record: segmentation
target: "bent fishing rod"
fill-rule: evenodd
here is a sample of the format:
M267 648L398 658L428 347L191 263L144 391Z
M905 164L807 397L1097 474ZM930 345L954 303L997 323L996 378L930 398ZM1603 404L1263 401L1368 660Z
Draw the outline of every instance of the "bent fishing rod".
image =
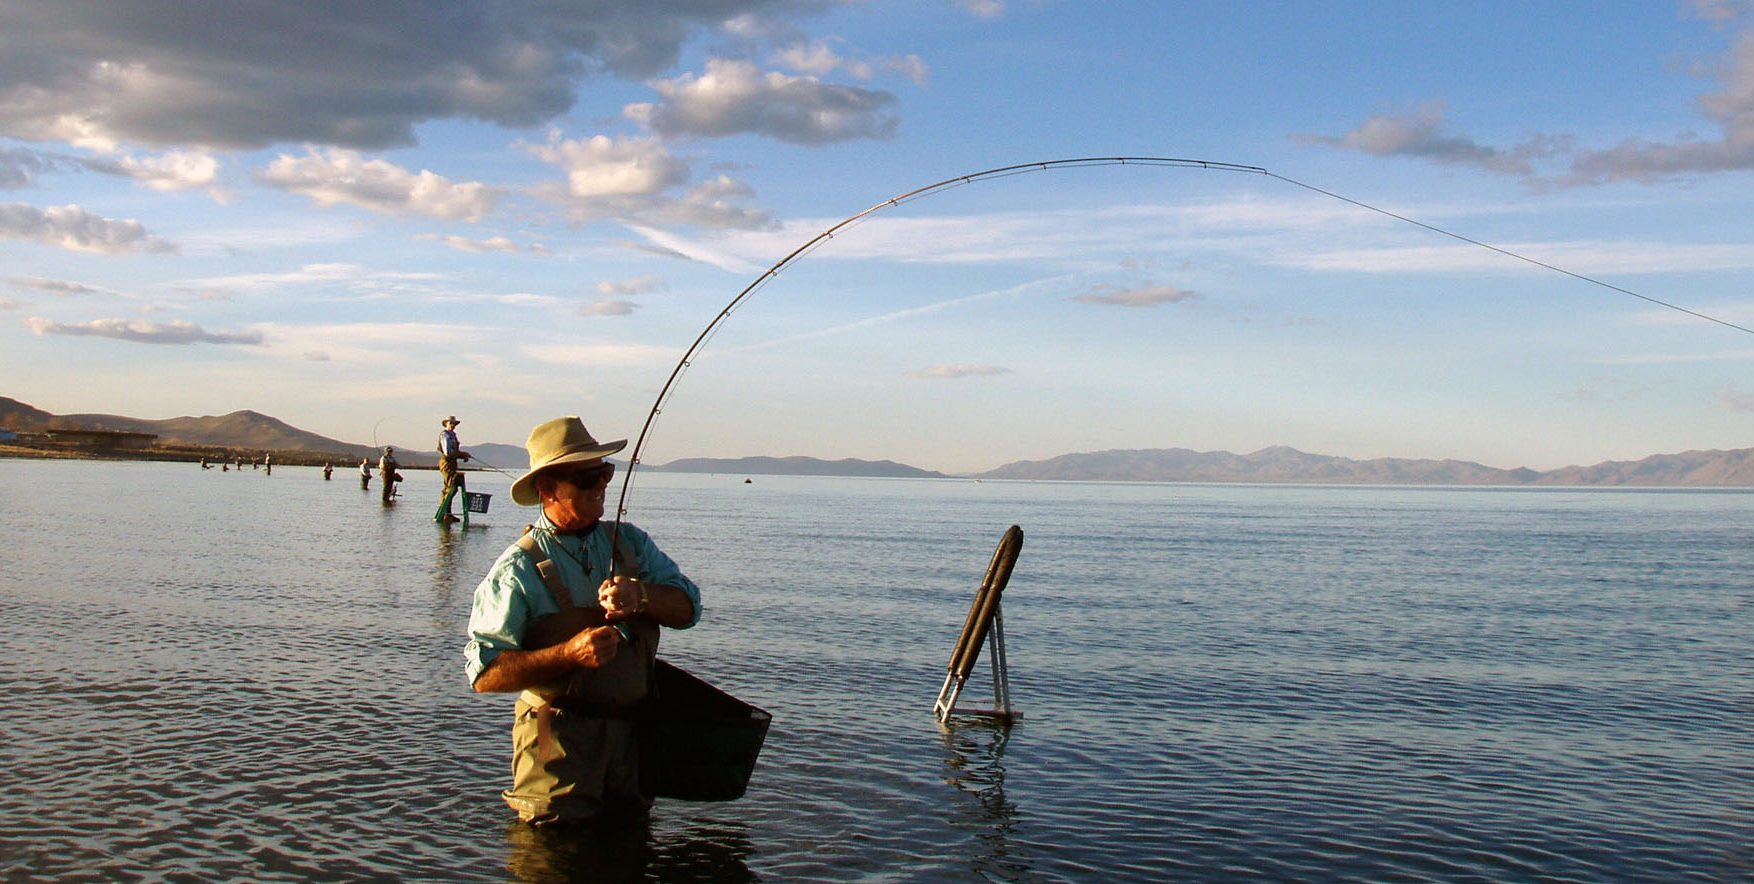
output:
M702 346L712 337L735 310L782 271L843 231L883 210L967 184L1053 169L1126 165L1184 168L1260 175L1540 268L1752 335L1753 329L1542 261L1255 166L1218 161L1160 157L1085 157L1012 165L945 179L882 201L823 230L761 273L718 312L689 346L668 376L646 417L629 456L617 504L613 538L618 538L632 480L649 433L678 381Z

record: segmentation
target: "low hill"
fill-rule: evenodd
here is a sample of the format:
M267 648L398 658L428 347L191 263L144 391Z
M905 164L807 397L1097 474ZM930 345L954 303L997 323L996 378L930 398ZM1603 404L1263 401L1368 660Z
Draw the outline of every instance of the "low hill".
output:
M302 430L273 417L250 410L242 410L223 415L187 416L165 419L149 419L94 413L56 415L8 398L0 397L0 427L37 433L58 428L71 428L156 434L155 445L162 448L221 449L244 453L254 452L301 453L346 463L364 457L375 463L382 450L373 446L348 443ZM407 466L435 466L436 454L397 451L399 462Z
M248 409L217 416L186 416L159 420L131 418L105 414L72 414L61 416L61 423L87 428L156 434L163 445L219 445L238 448L273 450L294 450L340 453L364 448L298 429L278 419Z
M57 416L13 399L0 397L0 427L19 431L38 432L48 428Z
M492 467L514 475L521 475L528 469L529 459L527 451L523 446L498 443L473 443L464 438L462 448L470 453L474 459L464 467L484 468Z
M1572 466L1544 473L1535 484L1556 485L1667 486L1671 487L1754 486L1754 449L1706 450L1652 456L1636 461L1609 461L1590 466Z

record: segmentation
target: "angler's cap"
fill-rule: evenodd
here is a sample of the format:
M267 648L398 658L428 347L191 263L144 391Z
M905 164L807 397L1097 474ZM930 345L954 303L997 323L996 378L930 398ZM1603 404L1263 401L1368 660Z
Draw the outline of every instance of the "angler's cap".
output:
M536 505L540 500L533 481L541 471L555 466L602 458L621 450L627 445L627 439L611 442L599 442L593 438L578 416L567 416L542 423L532 430L526 444L530 459L530 471L514 482L511 488L511 495L515 503L525 506Z
M460 424L460 420L453 415L442 420L440 425L456 425Z

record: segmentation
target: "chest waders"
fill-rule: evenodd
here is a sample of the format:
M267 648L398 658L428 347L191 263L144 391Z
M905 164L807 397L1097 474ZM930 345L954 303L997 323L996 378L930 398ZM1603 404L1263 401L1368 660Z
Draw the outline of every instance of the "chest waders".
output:
M440 522L448 522L455 518L451 513L452 501L457 494L466 490L465 478L458 467L458 459L448 453L447 445L441 443L439 447L440 458L439 469L444 484L438 509L435 513L434 520ZM468 510L465 506L463 519L466 523Z
M640 791L637 730L640 707L649 692L660 633L655 619L640 614L625 620L633 635L604 666L578 669L564 678L520 692L513 716L513 788L501 794L524 821L538 825L597 817L606 807L617 806L643 812L651 803ZM529 623L522 648L532 651L562 643L582 631L607 624L603 608L576 604L556 565L538 545L532 533L526 532L517 544L531 560L560 610ZM637 562L618 537L612 570L637 575Z

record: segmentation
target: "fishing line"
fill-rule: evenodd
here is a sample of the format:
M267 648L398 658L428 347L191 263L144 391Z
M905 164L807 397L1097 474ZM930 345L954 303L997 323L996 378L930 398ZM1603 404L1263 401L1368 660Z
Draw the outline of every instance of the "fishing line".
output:
M1280 175L1263 170L1266 176L1427 230L1472 245L1576 279L1742 332L1754 334L1753 329L1682 306L1633 291L1590 276L1572 271L1423 222Z
M627 510L627 499L641 453L656 420L680 376L690 367L694 356L736 309L783 270L831 239L885 209L968 184L1053 169L1126 165L1155 166L1253 174L1271 178L1516 260L1742 332L1754 334L1753 329L1578 273L1278 174L1261 167L1217 161L1158 157L1084 157L1005 166L947 179L908 192L876 204L825 229L767 269L726 304L685 351L657 395L628 457L616 510L614 536L618 538L621 521Z

